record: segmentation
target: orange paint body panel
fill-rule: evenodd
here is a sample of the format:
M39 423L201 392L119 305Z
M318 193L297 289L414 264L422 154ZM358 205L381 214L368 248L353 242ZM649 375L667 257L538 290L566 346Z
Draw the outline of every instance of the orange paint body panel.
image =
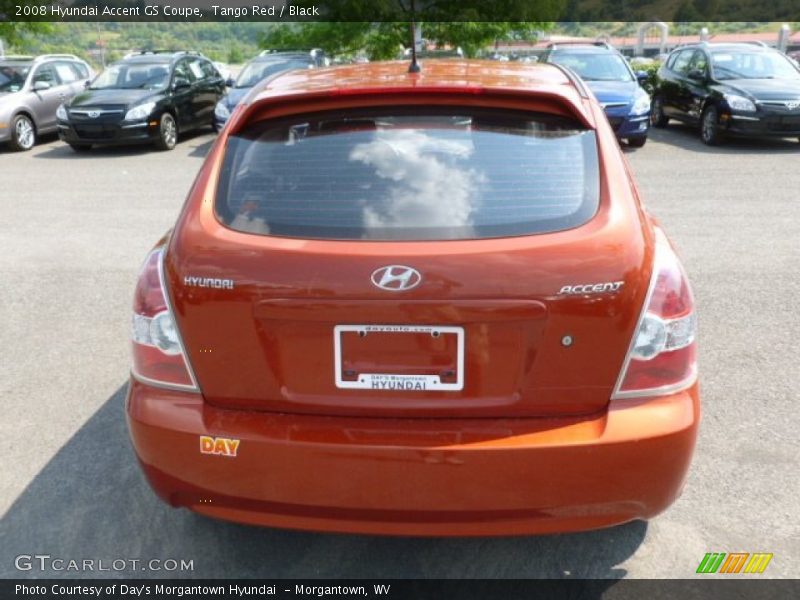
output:
M399 535L505 535L590 529L654 516L671 504L682 490L697 435L700 407L694 374L636 398L614 398L631 360L640 360L640 381L649 381L648 363L667 373L679 359L687 309L668 294L670 314L653 321L665 330L659 361L631 353L649 301L663 294L657 257L673 254L640 203L628 167L601 107L558 68L475 61L426 61L422 75L408 75L406 63L386 63L289 73L260 84L234 112L205 161L164 249L159 278L196 391L177 390L135 375L128 392L127 416L134 447L151 487L168 503L215 517L253 524L314 530ZM221 219L215 203L230 140L260 123L313 113L411 106L506 110L570 119L595 136L599 174L597 212L579 226L529 235L435 241L393 241L293 238L236 231ZM347 389L340 384L381 368L396 376L441 376L442 383L464 382L454 390ZM380 288L370 276L388 265L408 265L421 274L422 283L399 293ZM338 326L409 326L461 332L430 339L425 333L335 334ZM231 282L214 286L191 286L191 277ZM693 345L684 354L694 361Z

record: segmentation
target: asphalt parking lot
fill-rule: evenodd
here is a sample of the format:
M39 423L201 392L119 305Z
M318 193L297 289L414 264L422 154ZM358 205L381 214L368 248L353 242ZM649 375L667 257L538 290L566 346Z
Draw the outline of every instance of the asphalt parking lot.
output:
M797 315L800 205L800 145L797 140L737 141L716 149L703 146L695 132L675 126L654 133L644 149L627 152L647 206L662 222L679 249L694 284L700 320L701 378L704 412L698 448L685 493L671 509L649 523L636 522L602 531L558 536L480 539L405 539L304 533L237 526L167 508L150 492L135 462L124 421L123 404L129 362L128 345L131 297L138 268L149 248L173 223L196 172L215 137L209 133L185 138L173 152L162 153L143 148L102 149L79 156L53 137L22 155L0 149L0 391L3 470L0 479L0 577L43 576L42 571L16 571L13 560L19 554L46 554L63 559L192 559L194 570L180 575L196 577L568 577L633 578L691 577L705 552L774 552L774 557L763 577L797 577L800 560L800 451L798 397L800 319ZM94 575L165 577L176 573L124 571ZM48 573L70 577L93 575L73 572Z

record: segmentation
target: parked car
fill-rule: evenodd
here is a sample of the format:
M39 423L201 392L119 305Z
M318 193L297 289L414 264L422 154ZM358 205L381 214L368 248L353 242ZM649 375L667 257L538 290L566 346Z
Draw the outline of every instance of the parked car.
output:
M225 84L217 70L207 58L195 52L141 52L133 54L110 66L92 82L88 88L60 107L57 114L59 136L76 151L86 151L94 145L117 144L151 143L161 150L170 150L174 148L181 133L213 124L214 108L224 92Z
M234 109L251 89L264 79L289 70L315 68L318 64L317 60L309 53L293 52L269 52L263 53L250 61L244 66L236 80L227 82L230 88L225 96L217 103L214 113L214 127L217 132L224 126Z
M764 45L743 43L729 44L699 43L680 47L673 51L659 70L657 87L654 93L651 121L655 127L665 127L671 118L699 127L702 141L709 145L715 145L723 141L726 135L749 136L800 137L800 69L783 54Z
M541 60L568 67L580 75L595 95L603 108L619 140L625 139L631 147L641 147L645 145L649 131L650 97L642 86L648 76L643 72L634 72L622 54L605 42L586 43L549 44Z
M29 150L35 145L37 137L56 130L56 112L60 104L81 92L95 74L86 62L71 54L48 54L36 57L30 56L8 56L0 59L0 143L6 142L11 149L19 151Z
M694 302L684 270L660 226L644 211L617 141L601 107L579 79L561 66L431 59L423 65L424 87L405 61L296 71L260 84L234 114L203 165L175 226L146 257L136 288L133 309L133 369L125 407L133 446L150 485L165 502L218 518L277 527L405 535L523 534L596 528L659 514L680 494L694 448L700 409L697 384Z

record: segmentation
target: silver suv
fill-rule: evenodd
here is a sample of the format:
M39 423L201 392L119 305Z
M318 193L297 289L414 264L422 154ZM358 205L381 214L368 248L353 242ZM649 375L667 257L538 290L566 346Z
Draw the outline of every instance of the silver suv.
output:
M37 136L57 130L56 113L58 107L84 89L95 74L86 62L71 54L50 54L36 57L28 56L8 56L0 59L0 143L6 142L13 150L26 151L34 146Z

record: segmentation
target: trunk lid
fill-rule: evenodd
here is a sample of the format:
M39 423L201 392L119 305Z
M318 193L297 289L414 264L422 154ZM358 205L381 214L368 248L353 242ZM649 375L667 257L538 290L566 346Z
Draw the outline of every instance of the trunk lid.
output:
M445 242L442 253L384 255L370 243L372 252L353 253L353 244L334 242L290 243L257 241L252 247L208 241L187 251L178 237L167 257L165 271L188 354L206 401L230 408L337 415L402 416L534 416L590 413L605 408L616 381L646 292L647 274L643 234L634 228L600 227L594 222L589 236L568 232L520 240L474 242L467 252L463 242ZM462 389L350 389L337 386L337 380L355 379L350 372L440 376L443 383L464 380ZM422 274L422 284L404 292L390 292L374 286L370 275L377 269L390 264L410 265ZM336 332L342 325L459 328L463 330L463 373L446 373L458 368L457 336L404 331L392 334L373 327L363 338L356 332ZM592 292L590 287L577 288L577 293L558 293L570 286L622 282L617 291ZM338 372L336 357L337 335L342 345Z

